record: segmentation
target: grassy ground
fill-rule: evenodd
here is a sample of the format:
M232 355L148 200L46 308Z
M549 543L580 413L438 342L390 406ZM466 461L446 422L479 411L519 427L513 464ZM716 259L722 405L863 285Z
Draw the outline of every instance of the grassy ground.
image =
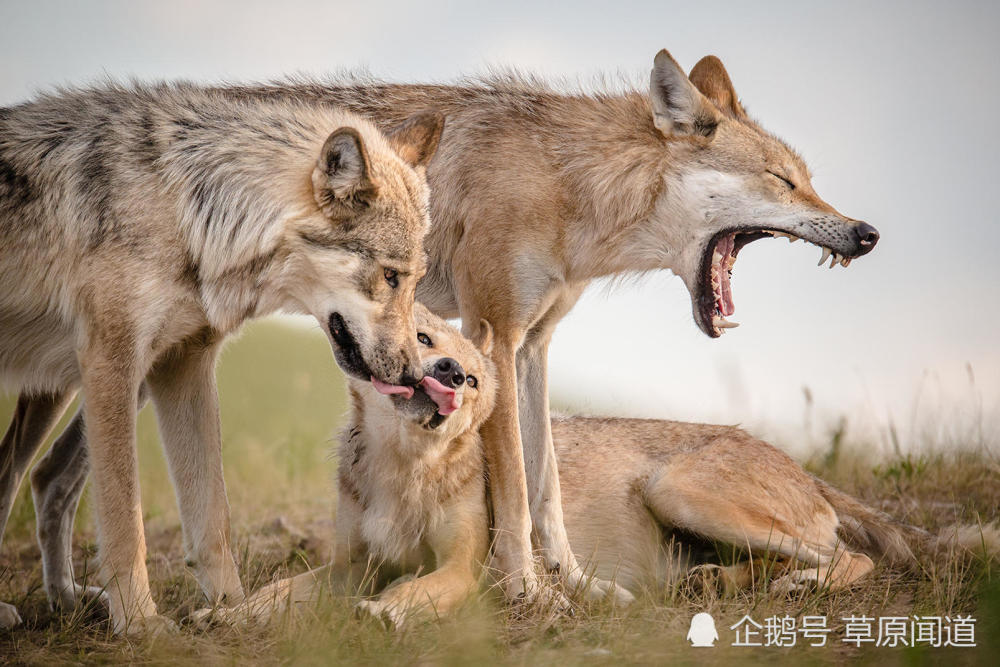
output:
M651 588L625 611L601 605L582 605L573 617L522 616L505 607L488 589L453 619L416 625L401 633L386 632L376 620L354 617L351 600L334 599L266 628L199 631L186 626L178 635L141 641L112 638L99 613L86 610L62 617L49 613L41 589L40 559L33 535L34 517L26 484L12 516L0 555L0 599L17 605L26 623L12 632L0 632L0 663L184 662L215 663L594 664L727 663L750 662L838 663L848 659L895 664L994 664L1000 652L1000 569L981 558L923 558L915 572L899 572L882 566L860 586L845 592L812 592L790 598L771 593L763 582L752 589L726 595L685 585ZM344 385L321 335L263 321L225 351L218 372L222 400L226 474L242 575L248 591L285 573L302 571L326 558L331 544L332 474L336 465L327 456L345 407ZM826 479L905 520L933 531L955 522L995 521L1000 513L1000 464L971 441L965 454L940 454L927 447L916 453L876 462L835 436L806 466ZM140 419L141 482L149 547L149 571L160 612L178 620L202 605L198 588L184 565L177 513L149 409ZM978 648L855 648L842 642L845 616L974 616ZM746 613L762 625L768 616L826 616L832 630L825 647L808 647L800 636L794 647L734 647L731 626ZM86 497L78 516L75 545L78 574L92 568L95 551L93 521ZM685 639L692 615L703 610L713 614L721 637L714 649L692 649ZM7 422L13 402L0 399L0 421Z

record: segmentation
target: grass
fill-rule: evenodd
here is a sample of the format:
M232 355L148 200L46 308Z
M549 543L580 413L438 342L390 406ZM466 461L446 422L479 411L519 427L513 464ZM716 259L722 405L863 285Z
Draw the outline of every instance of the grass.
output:
M22 489L0 551L0 599L17 604L25 623L11 632L0 632L0 663L100 663L123 661L154 664L182 662L225 664L619 664L841 663L847 659L892 664L993 664L1000 651L1000 570L984 558L922 558L919 568L906 573L881 566L859 586L841 592L816 591L790 597L772 593L763 579L752 589L727 594L687 584L650 588L628 609L584 603L572 617L552 617L509 609L488 589L450 620L417 624L400 633L386 631L377 621L353 615L351 599L331 599L265 628L196 630L185 626L178 635L142 640L113 638L99 612L84 609L64 616L49 613L41 588L41 572L28 485ZM219 368L226 474L241 572L247 589L325 561L331 545L334 465L328 455L345 407L344 384L321 334L267 321L256 323L224 352ZM812 472L900 518L934 532L956 522L988 522L1000 519L1000 464L970 441L964 450L935 451L934 446L902 447L889 459L872 460L862 445L845 442L840 428L806 465ZM180 621L202 604L196 583L184 565L177 511L149 408L140 417L141 482L149 549L148 568L160 612ZM977 649L853 647L841 641L845 616L971 615L976 618ZM833 630L826 647L756 648L734 647L732 625L746 613L761 624L769 616L826 615ZM92 514L86 496L77 519L74 553L78 575L92 569L96 548ZM714 615L721 639L714 649L692 649L685 639L692 615L705 610ZM8 420L13 398L0 399L0 421Z

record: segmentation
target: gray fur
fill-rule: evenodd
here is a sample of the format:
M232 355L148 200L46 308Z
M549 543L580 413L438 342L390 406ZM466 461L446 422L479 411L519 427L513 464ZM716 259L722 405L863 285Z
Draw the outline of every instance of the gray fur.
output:
M69 536L89 457L94 471L102 572L115 632L153 630L170 624L157 616L148 589L134 450L135 397L143 378L148 380L181 510L186 550L200 584L210 599L243 598L229 544L229 511L222 474L214 364L221 341L248 319L281 309L313 314L331 338L336 358L350 374L396 383L420 380L412 321L413 292L424 262L420 244L429 222L423 169L440 136L441 118L425 113L387 136L356 115L308 101L266 101L186 84L108 84L92 88L64 90L0 111L0 329L0 382L21 392L20 407L0 453L7 463L0 481L0 498L13 498L26 466L59 412L53 407L82 386L86 398L83 411L39 468L34 483L48 592L53 605L65 604L87 592L74 584L69 559ZM328 137L345 133L353 138L351 161L333 160L323 147ZM388 286L381 275L390 268L398 274L397 286ZM17 622L16 614L6 613L0 622ZM89 452L82 450L84 418ZM330 329L336 314L340 338Z

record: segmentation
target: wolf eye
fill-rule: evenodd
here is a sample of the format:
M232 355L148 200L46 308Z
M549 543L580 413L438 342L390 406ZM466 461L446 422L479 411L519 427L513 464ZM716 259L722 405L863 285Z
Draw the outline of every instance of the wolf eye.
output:
M477 388L478 384L478 381L476 377L472 375L468 375L466 381L467 384L472 388Z
M398 287L398 273L396 270L389 268L384 268L384 276L387 283L393 288Z
M785 177L773 172L768 171L768 173L780 180L791 190L795 190L796 188L795 184Z
M426 346L432 346L432 342L430 338L424 333L418 331L417 338L418 342Z

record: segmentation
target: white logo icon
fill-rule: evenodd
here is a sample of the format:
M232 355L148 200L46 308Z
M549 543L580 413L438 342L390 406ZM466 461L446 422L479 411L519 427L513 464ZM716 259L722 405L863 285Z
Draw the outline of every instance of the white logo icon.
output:
M719 638L715 625L713 617L708 613L702 612L697 614L692 618L690 628L686 638L691 642L693 647L712 647Z

